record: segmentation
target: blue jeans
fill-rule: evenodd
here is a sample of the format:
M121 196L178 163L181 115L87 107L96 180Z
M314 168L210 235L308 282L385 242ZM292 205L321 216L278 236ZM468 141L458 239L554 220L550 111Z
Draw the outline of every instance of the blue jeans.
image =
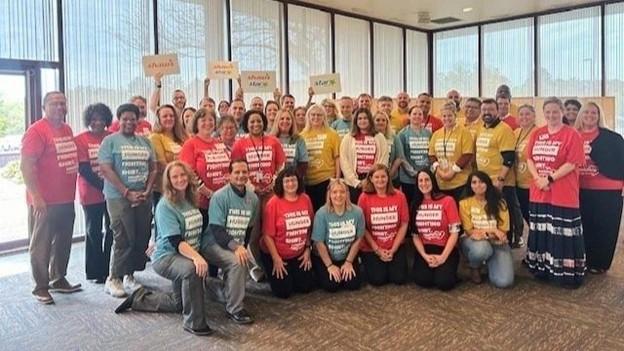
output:
M487 262L489 279L491 283L498 288L507 288L514 284L514 275L513 262L510 247L506 244L499 245L493 244L486 240L474 240L467 237L462 237L461 242L462 251L467 258L471 268L479 268L485 262Z

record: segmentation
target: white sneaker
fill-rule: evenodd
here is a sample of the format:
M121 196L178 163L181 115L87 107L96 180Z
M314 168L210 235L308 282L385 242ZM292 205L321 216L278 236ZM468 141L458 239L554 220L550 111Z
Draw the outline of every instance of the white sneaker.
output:
M137 282L132 274L131 274L124 276L123 282L123 286L127 291L132 292L142 287L142 285Z
M126 297L127 295L123 287L123 283L122 283L121 279L108 277L105 284L105 292L109 294L114 297L121 298Z

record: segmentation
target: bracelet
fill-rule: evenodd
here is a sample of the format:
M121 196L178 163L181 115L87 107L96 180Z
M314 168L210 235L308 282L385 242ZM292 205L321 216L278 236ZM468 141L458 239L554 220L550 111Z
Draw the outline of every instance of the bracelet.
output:
M353 264L353 261L349 261L348 259L344 261L347 262L351 264Z
M331 264L326 266L327 269L331 268L331 267L335 265L332 263Z

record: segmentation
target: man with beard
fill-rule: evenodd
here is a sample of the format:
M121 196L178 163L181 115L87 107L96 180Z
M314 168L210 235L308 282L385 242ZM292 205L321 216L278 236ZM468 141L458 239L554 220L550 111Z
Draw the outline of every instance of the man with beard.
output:
M511 128L499 119L498 105L495 99L484 99L481 108L482 118L484 123L476 138L476 157L477 169L489 175L495 187L501 190L507 204L510 216L510 230L507 235L511 248L521 246L521 239L523 231L523 220L517 196L515 190L515 178L512 169L515 159L515 138Z
M424 92L418 95L418 105L422 111L425 118L423 122L423 127L433 133L439 129L443 127L442 121L434 115L430 114L432 105L432 96L428 93Z
M410 99L409 95L404 91L397 94L397 108L391 111L390 116L390 123L393 129L396 133L400 132L408 123L408 110Z
M457 90L453 89L451 89L451 90L447 92L447 100L451 100L455 103L456 107L456 112L457 110L456 117L458 119L462 119L465 117L461 108L461 104L462 98L460 94Z

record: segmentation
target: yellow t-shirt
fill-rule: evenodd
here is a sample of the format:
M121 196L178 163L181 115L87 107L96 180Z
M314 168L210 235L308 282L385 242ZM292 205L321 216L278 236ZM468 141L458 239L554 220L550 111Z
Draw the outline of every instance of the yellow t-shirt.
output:
M452 167L463 154L474 154L474 143L472 137L468 131L459 125L456 125L452 130L448 131L444 128L437 130L432 136L429 145L429 155L437 158L439 165L439 169L445 170ZM468 164L450 180L443 180L436 173L436 178L440 189L445 190L454 189L464 185L467 181L472 169Z
M483 126L483 122L480 117L475 120L476 121L470 122L469 122L464 118L458 118L456 123L460 126L469 131L474 141L475 140L476 140L477 135L480 130Z
M395 109L391 111L390 120L390 125L392 129L393 129L395 133L399 133L408 123L408 114L407 112L403 113L401 113L399 109Z
M462 200L459 202L459 211L463 229L467 231L474 229L492 229L497 228L505 232L509 231L509 213L506 207L500 210L500 223L497 223L496 219L488 216L485 210L485 203L482 203L473 196Z
M512 129L505 123L500 120L495 127L491 128L482 127L478 134L476 141L476 160L478 170L482 171L489 175L494 181L498 176L503 166L503 159L500 152L507 151L515 151L515 138ZM515 186L514 172L510 170L505 179L504 186Z
M529 189L532 177L528 169L525 148L532 132L537 128L533 127L528 130L524 130L521 128L519 128L514 131L515 137L515 149L516 159L514 165L514 169L516 181L516 186L523 189Z
M155 183L155 190L158 192L162 192L162 172L168 163L178 159L178 156L181 150L182 146L166 135L162 133L155 133L150 134L149 139L153 147L156 158L159 164L159 171Z
M311 185L315 185L334 177L336 172L336 165L335 160L339 155L340 138L336 132L330 128L325 128L319 131L313 130L304 131L299 135L304 139L308 153L309 159L306 177L306 184Z

